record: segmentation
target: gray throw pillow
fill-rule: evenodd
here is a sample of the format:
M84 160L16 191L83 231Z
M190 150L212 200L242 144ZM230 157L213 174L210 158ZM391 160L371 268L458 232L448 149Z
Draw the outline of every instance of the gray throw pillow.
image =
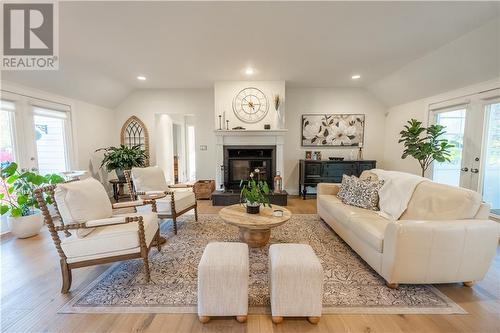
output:
M379 209L378 205L379 199L378 191L383 185L385 181L379 181L361 180L355 176L351 176L349 180L346 178L346 185L341 197L339 196L343 203L367 209L378 211Z

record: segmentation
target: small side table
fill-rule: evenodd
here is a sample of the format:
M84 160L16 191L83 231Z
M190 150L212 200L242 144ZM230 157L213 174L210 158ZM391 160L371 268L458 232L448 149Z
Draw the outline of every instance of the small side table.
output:
M113 193L113 197L116 202L119 202L120 199L129 197L128 194L125 194L124 189L125 184L127 183L126 180L114 179L112 179L108 182L112 185Z

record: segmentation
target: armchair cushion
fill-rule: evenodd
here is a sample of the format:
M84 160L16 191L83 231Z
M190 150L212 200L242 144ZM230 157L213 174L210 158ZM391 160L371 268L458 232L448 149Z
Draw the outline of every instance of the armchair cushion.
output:
M137 252L140 246L138 228L138 222L131 222L122 224L96 228L88 235L83 238L78 238L75 234L61 241L61 245L69 263L102 258ZM146 244L149 246L155 235L159 227L157 213L142 214L132 213L130 214L122 214L113 216L123 221L127 216L143 216L145 232Z
M62 218L65 224L78 223L83 223L87 221L108 218L112 216L112 206L107 193L104 187L100 182L93 178L86 179L57 185L54 195L56 203Z
M168 186L162 169L157 166L151 166L153 167L137 168L132 168L130 173L136 192L160 191L164 191L168 190Z
M175 209L177 213L195 204L196 200L194 192L190 191L175 191L174 197L175 199ZM167 195L166 197L156 200L157 210L158 214L172 215L171 206L171 195ZM137 207L138 212L151 212L151 206L147 206Z

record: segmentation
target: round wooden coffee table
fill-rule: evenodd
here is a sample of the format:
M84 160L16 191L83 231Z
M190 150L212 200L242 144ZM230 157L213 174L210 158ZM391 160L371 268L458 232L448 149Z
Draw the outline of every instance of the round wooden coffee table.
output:
M240 239L251 247L261 247L266 245L270 238L271 228L279 226L283 224L289 220L292 214L288 209L273 204L271 208L260 206L260 214L247 214L245 205L236 204L224 208L219 212L219 216L227 223L239 227L240 233ZM273 216L273 211L280 210L283 212L283 216Z

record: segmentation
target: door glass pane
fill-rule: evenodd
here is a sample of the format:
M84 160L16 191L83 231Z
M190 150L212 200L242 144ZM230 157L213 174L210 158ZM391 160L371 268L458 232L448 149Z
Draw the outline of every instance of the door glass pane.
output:
M2 167L6 165L6 164L15 160L15 155L14 142L15 134L14 130L15 104L11 102L5 101L0 101L1 105L0 112L0 162Z
M44 175L50 173L59 173L64 171L68 171L67 156L67 150L65 128L65 113L55 111L39 109L35 109L34 121L37 152L38 169L40 174Z
M436 123L445 126L446 133L442 136L455 146L451 150L451 161L442 163L438 162L433 162L433 180L440 183L456 186L460 186L460 176L462 159L463 141L464 134L466 109L441 112L436 115Z
M493 214L500 215L500 103L488 105L486 111L487 118L486 137L485 135L486 141L483 175L483 200L487 202L491 205Z

